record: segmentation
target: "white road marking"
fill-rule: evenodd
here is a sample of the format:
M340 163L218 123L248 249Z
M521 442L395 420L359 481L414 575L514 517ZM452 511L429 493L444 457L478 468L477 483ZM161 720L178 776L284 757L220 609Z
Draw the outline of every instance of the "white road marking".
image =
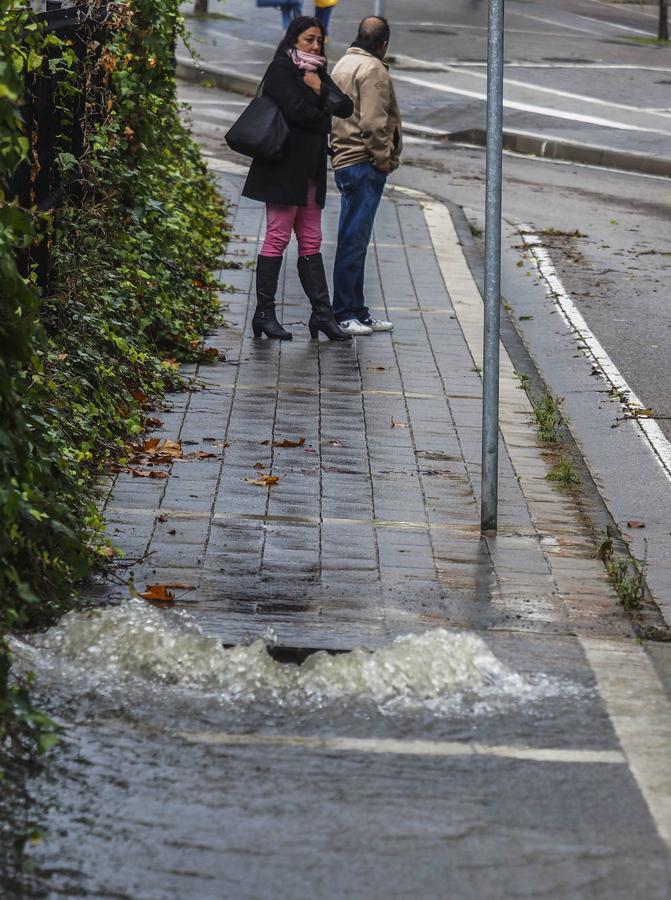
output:
M657 19L659 17L655 14L651 14L646 12L640 8L627 9L627 12L631 14L635 13L641 16L651 18ZM602 1L604 0L588 0L588 2L594 3L611 12L613 11L612 6L608 3Z
M291 747L319 751L442 757L467 756L493 757L533 762L575 764L622 764L626 762L624 755L619 751L560 748L536 748L528 746L502 745L490 745L463 741L435 741L289 735L244 734L213 732L179 732L178 736L191 743L214 745L239 746Z
M556 304L565 322L577 337L583 351L591 357L595 369L619 397L624 411L633 414L632 422L638 427L639 435L652 452L667 477L671 480L671 445L657 423L652 419L636 413L645 412L647 408L634 392L589 327L561 282L547 250L540 239L529 226L521 224L518 228L546 287L546 291Z
M602 25L607 23L610 27L632 33L639 34L649 37L655 37L651 32L623 25L617 24L611 21L605 22L599 19L583 15L578 15L577 17L584 20Z
M660 134L671 136L671 131L638 126L594 116L521 102L510 100L504 98L503 103L504 107L544 116L629 131ZM393 79L442 92L470 97L479 100L486 101L486 93L484 92L455 87L426 79L396 73Z
M512 86L519 87L536 92L578 101L621 110L655 115L665 118L670 118L669 114L662 110L619 103L557 89L537 85L505 77L504 82L505 86ZM470 71L462 74L467 74L474 78L487 79L487 73ZM456 71L449 67L445 66L444 71Z
M659 678L643 648L632 643L618 644L609 641L579 638L589 663L597 679L597 685L630 768L647 804L662 839L671 847L671 706Z
M596 40L603 35L596 34L593 29L589 29L550 19L527 13L515 12L514 14L520 17L529 19L535 21L543 22L551 25L555 25L562 29L562 31L569 30L581 33L586 33Z

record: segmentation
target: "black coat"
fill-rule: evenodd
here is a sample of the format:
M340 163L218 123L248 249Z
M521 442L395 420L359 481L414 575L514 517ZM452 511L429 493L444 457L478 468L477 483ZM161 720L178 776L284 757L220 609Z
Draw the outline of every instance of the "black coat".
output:
M282 159L273 162L253 160L243 191L243 196L269 203L296 206L307 206L308 180L315 179L317 183L316 199L320 208L324 208L326 193L326 173L328 138L331 128L331 114L347 119L353 112L353 103L335 84L324 69L317 70L323 86L319 95L304 83L302 72L286 54L273 60L265 76L263 92L274 100L282 111L290 129Z

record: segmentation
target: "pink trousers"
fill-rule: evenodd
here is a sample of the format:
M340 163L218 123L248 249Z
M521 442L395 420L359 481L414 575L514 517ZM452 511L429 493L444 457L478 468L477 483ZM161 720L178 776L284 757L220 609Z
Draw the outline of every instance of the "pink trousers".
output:
M321 224L321 210L315 201L316 189L316 182L310 181L308 189L308 202L306 207L271 204L266 204L266 235L261 251L261 256L276 257L282 256L291 238L292 229L296 233L299 256L307 256L319 253L322 239Z

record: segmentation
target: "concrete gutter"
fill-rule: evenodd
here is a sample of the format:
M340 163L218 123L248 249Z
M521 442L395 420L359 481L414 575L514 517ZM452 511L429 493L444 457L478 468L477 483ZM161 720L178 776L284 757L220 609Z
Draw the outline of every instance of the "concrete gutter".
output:
M648 154L621 151L612 148L553 139L537 133L505 130L503 138L503 145L505 150L531 156L565 161L671 178L671 158L658 157ZM256 93L259 78L202 62L196 63L191 57L177 55L176 76L183 80L195 83L206 81L214 84L217 88L251 97ZM404 122L404 130L410 135L440 142L463 143L484 147L486 143L486 131L481 128L472 128L450 133L426 125Z

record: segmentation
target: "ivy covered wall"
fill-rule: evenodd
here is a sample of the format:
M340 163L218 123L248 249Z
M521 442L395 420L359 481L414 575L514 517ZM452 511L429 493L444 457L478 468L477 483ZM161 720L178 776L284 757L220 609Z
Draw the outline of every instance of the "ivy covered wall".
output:
M39 740L44 724L22 685L9 682L10 659L4 637L10 630L41 627L72 605L76 583L110 555L94 498L99 474L123 456L128 442L143 429L143 406L180 381L173 360L198 358L204 336L217 319L217 297L210 273L222 248L225 212L192 139L180 121L173 77L173 47L183 27L176 0L82 0L75 5L79 15L78 41L49 33L22 0L0 0L0 750ZM56 81L51 124L58 123L55 153L40 159L39 122L30 121L31 97L45 77ZM46 164L58 194L46 212L38 210L36 196L18 198L12 189L19 166L28 167L33 194ZM75 155L70 137L73 115L77 115L81 150ZM48 278L45 282L35 261L48 258Z

